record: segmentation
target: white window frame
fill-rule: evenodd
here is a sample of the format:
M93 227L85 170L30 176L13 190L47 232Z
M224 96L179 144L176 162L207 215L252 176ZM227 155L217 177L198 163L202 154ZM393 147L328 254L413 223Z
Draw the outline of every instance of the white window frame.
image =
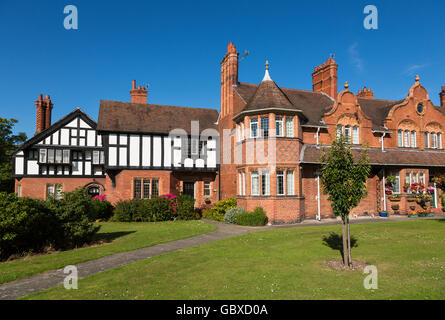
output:
M278 170L277 172L276 170L276 175L277 191L277 195L282 196L284 196L286 193L286 189L284 177L284 171L280 170ZM282 180L283 192L281 193L280 194L279 185L279 178L283 179Z
M258 118L252 118L254 119L250 119L250 137L253 138L257 138L258 136ZM255 126L255 130L253 129Z
M254 196L259 196L260 194L260 188L259 183L260 185L259 175L257 171L253 171L252 173L251 171L251 195ZM255 184L254 182L255 180Z
M404 147L410 147L410 132L407 130L405 130L404 133Z
M287 195L291 196L295 195L295 184L294 171L292 170L288 170L286 173L286 183Z
M269 196L270 194L270 175L268 170L261 170L261 195L264 196Z
M352 140L353 144L359 144L359 127L357 126L353 126L352 135Z
M276 131L276 136L279 137L284 137L283 117L276 117L275 121Z
M285 124L286 122L286 137L294 137L294 119L292 118L286 117Z
M403 147L404 145L404 137L403 130L399 129L398 132L398 147Z
M411 131L411 147L414 148L417 146L416 135L416 131Z

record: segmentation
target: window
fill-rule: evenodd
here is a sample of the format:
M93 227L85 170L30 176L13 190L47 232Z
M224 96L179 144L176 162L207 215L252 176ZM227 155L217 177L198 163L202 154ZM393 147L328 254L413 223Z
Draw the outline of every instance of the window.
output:
M351 128L348 124L348 126L345 126L345 138L346 142L350 143L351 141Z
M353 144L359 144L359 128L356 126L354 126L353 129Z
M211 194L211 183L206 181L204 183L204 196L210 196Z
M92 154L91 156L91 151L85 151L85 160L91 160Z
M150 188L151 182L150 184L150 179L143 179L143 183L142 196L144 199L150 198Z
M442 137L441 133L437 133L437 147L438 149L442 149Z
M294 195L294 172L292 171L287 171L287 195Z
M20 184L19 186L18 184L17 189L17 197L20 198L21 196L21 192L22 194L21 189L22 189Z
M201 141L200 139L199 144L199 148L200 152L199 150L200 157L204 158L206 154L207 146L207 141Z
M413 183L417 183L419 182L418 179L418 175L417 173L413 173L412 176L412 183L415 184Z
M159 195L159 180L157 179L145 178L135 178L134 181L134 198L137 199L146 199L154 197Z
M241 140L245 139L244 138L244 123L242 122L240 126L241 132Z
M258 119L251 119L250 122L250 134L251 138L256 138L258 134Z
M425 178L424 173L420 173L419 176L419 181L421 184L425 184Z
M252 172L251 175L251 195L258 196L259 194L259 179L258 172Z
M38 151L36 150L29 150L28 155L28 159L31 160L38 160Z
M98 151L93 151L93 163L94 165L98 165L100 161L100 152Z
M261 174L261 193L266 196L270 195L270 179L269 172L267 171L262 171Z
M407 185L411 186L412 182L411 181L411 173L406 172L408 173L406 173L405 181L405 185ZM410 188L407 188L407 193L410 193L411 192Z
M159 196L159 180L155 179L153 179L152 182L152 189L151 193L152 197L155 196Z
M425 148L429 148L430 147L429 142L429 133L427 132L424 133L425 141Z
M403 132L402 130L398 130L398 147L403 147Z
M404 132L404 145L405 147L409 147L410 145L409 132L410 131L406 130Z
M398 194L400 193L400 175L398 172L394 174L395 180L395 182L393 188L393 193Z
M51 163L55 163L55 150L53 149L48 149L47 152L48 160L47 158L48 163L53 164Z
M83 158L83 153L80 151L73 151L73 160L82 160Z
M104 151L100 151L100 164L104 164L105 162L105 156Z
M276 117L276 136L279 137L283 137L283 118L281 117Z
M88 188L87 191L90 196L93 197L100 195L100 188L96 186L92 186Z
M59 164L62 163L62 151L61 149L57 149L56 151L55 149L55 163Z
M411 147L415 148L416 146L416 133L415 131L411 131Z
M63 150L63 163L66 164L70 163L70 150Z
M242 174L240 173L238 173L238 195L242 195Z
M245 196L246 194L245 179L245 172L242 172L242 195Z
M286 118L286 137L293 137L294 135L293 119L291 118Z
M284 195L284 175L283 171L277 171L277 195Z
M433 132L431 134L431 148L435 149L436 147L437 149L437 134Z
M264 137L269 137L269 119L268 117L264 117L262 118L261 119L261 136Z
M137 199L141 199L141 179L134 179L134 198Z
M46 163L47 161L47 149L40 149L40 153L39 160L40 163Z
M60 184L48 184L47 187L47 193L46 191L47 198L52 197L53 197L57 200L58 200L62 199L63 191L63 186Z

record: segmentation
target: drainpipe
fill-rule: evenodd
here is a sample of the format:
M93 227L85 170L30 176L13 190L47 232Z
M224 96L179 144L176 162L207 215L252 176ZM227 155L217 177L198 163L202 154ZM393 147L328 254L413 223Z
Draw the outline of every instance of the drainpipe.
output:
M386 196L386 184L385 169L383 169L383 178L382 182L383 186L383 196L384 208L385 213L387 209Z
M317 220L320 221L321 221L321 207L320 190L320 176L318 173L317 178L317 199L318 211Z
M319 143L319 137L320 127L317 127L317 131L315 136L316 140L316 144L318 147Z
M381 138L381 146L382 152L386 152L384 150L384 139L386 135L386 132L383 132L383 134Z
M435 206L436 210L438 207L438 203L437 194L437 190L436 183L434 183L434 192Z

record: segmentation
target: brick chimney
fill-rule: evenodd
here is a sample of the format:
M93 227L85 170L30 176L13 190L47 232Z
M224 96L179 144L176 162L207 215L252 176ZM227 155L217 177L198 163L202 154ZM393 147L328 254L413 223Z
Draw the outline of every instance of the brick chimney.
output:
M137 86L136 88L136 80L133 80L132 83L132 90L130 90L131 98L131 103L136 103L147 104L148 102L147 93L148 95L147 89L146 89L143 87Z
M371 89L364 87L363 89L358 92L357 96L361 98L372 99L374 98L374 94Z
M234 109L233 96L233 91L232 86L238 84L238 58L239 54L236 50L235 45L231 42L227 46L227 51L221 63L221 109L220 116L223 117L229 115L233 116L235 111Z
M441 89L442 89L440 93L440 107L445 107L445 86L442 86Z
M44 99L42 94L39 94L38 98L39 99L35 101L36 109L36 130L35 134L36 134L46 129L50 126L51 126L51 118L53 106L53 104L51 100L49 95L46 95Z
M326 94L335 99L336 99L338 94L337 89L337 74L338 66L334 59L329 58L326 62L319 66L315 67L314 71L312 75L313 89L314 92L322 92Z

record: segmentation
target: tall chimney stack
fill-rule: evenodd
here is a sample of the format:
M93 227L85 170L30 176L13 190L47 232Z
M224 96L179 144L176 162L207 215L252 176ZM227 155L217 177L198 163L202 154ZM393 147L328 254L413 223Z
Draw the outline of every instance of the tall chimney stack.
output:
M239 54L236 49L236 48L232 42L230 42L227 47L227 51L221 63L221 103L220 116L223 117L229 116L231 118L237 110L234 110L233 93L233 85L238 85L238 80Z
M36 130L35 135L51 126L51 116L52 114L53 104L51 100L49 95L46 95L44 99L42 94L39 94L38 98L39 99L35 101L36 111Z
M442 86L440 94L440 105L441 107L445 107L445 86Z
M319 66L315 67L314 71L312 75L313 85L313 92L322 92L328 95L334 99L336 99L338 94L337 89L337 76L338 66L334 59L329 58L326 62Z
M147 97L148 93L146 88L138 86L136 88L136 80L132 80L132 90L130 90L131 98L131 103L137 103L146 104L148 103L148 99Z

